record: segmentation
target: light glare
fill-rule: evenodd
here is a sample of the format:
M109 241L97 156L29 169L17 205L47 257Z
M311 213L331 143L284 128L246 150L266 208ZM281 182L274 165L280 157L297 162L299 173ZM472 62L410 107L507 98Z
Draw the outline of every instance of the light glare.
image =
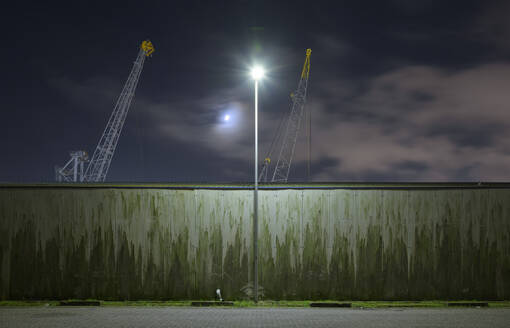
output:
M251 71L251 75L254 80L258 80L262 78L263 78L265 73L263 68L259 66L254 66Z
M224 121L229 121L230 119L230 115L225 115L224 117Z

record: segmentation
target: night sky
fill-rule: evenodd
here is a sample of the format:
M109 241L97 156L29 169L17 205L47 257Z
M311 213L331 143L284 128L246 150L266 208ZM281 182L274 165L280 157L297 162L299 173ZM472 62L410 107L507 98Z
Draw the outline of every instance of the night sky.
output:
M239 182L253 180L253 82L247 74L254 62L265 66L269 74L259 88L260 160L268 149L281 117L290 107L290 92L296 88L307 48L313 49L307 106L312 114L312 181L510 181L510 3L506 1L448 1L422 0L305 2L239 1L94 2L82 1L22 3L3 8L2 86L0 130L0 182L50 182L54 180L54 166L67 163L70 150L86 150L92 154L130 71L142 40L150 38L156 49L154 55L147 60L106 181L171 182ZM306 137L301 129L289 181L306 181ZM221 120L226 113L232 117L228 124Z

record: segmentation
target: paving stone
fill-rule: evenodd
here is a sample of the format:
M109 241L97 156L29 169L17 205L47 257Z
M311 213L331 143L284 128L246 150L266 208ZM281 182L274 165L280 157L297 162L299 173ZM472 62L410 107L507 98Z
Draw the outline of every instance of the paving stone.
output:
M507 327L510 320L510 309L472 308L412 309L397 308L385 309L323 308L211 308L171 307L9 307L1 307L0 312L0 328L22 327L31 327L53 328L68 327L86 328L97 327L120 328L141 327L145 328L160 327L216 327L220 328L237 327L247 328L256 327L397 327Z

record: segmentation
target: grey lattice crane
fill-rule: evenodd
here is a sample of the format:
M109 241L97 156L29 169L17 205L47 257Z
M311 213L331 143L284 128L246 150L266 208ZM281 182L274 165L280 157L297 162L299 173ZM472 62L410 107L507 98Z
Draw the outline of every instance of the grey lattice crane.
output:
M142 42L139 52L128 78L118 99L104 131L90 161L84 174L83 171L83 163L87 161L88 157L85 151L71 152L72 159L62 168L56 168L56 175L57 181L78 182L104 182L119 139L122 128L126 119L129 108L133 98L146 57L151 55L155 49L152 43L148 40ZM80 152L80 156L72 156ZM77 170L78 166L81 170ZM69 167L72 165L76 167Z
M291 110L288 117L279 128L268 155L265 159L259 177L259 181L267 181L267 176L269 169L274 145L280 145L279 153L274 172L271 178L271 182L287 182L297 140L298 134L304 114L304 110L306 99L308 82L309 78L311 49L306 49L306 56L303 68L297 90L291 94L292 103Z

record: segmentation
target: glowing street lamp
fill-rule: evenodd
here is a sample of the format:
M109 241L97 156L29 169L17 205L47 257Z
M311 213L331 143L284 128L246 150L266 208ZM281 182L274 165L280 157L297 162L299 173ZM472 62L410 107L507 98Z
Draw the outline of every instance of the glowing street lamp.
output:
M258 81L264 77L264 69L259 66L254 66L251 71L251 75L255 83L255 102L254 100L255 108L255 149L254 168L255 166L254 175L254 210L253 233L253 240L254 274L254 282L253 287L254 295L254 302L258 302Z
M257 81L263 78L265 74L265 73L264 69L260 66L256 66L252 68L251 73L252 78L256 81Z

